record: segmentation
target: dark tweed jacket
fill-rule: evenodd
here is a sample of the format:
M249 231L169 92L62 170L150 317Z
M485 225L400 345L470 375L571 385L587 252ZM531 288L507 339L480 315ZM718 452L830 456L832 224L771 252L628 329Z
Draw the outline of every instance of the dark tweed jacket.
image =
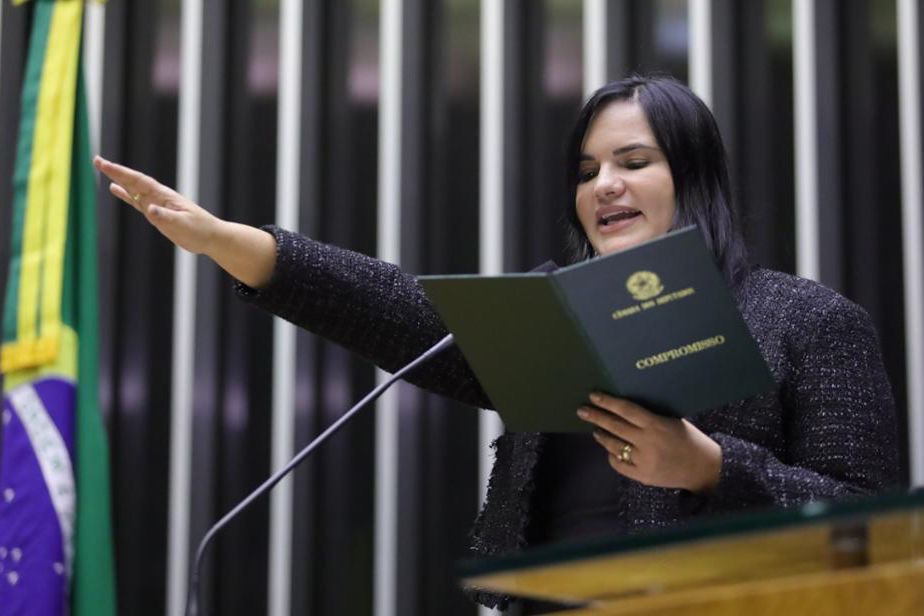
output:
M651 487L626 479L620 502L626 533L671 526L697 515L768 506L785 506L876 491L897 483L898 469L894 404L871 320L862 308L819 284L774 271L758 269L750 273L737 291L738 306L778 384L773 392L697 415L693 423L721 445L723 459L719 485L711 494L699 496L682 490ZM395 266L269 226L278 243L277 264L270 284L258 292L238 284L238 292L244 299L361 354L389 372L397 370L442 338L448 332L415 279ZM472 529L472 548L476 554L491 555L524 548L536 465L547 437L536 433L507 433L495 441L496 460L491 475L486 502ZM424 388L479 407L492 406L457 348L452 348L419 369L408 380ZM508 599L481 593L476 598L489 605L504 607Z

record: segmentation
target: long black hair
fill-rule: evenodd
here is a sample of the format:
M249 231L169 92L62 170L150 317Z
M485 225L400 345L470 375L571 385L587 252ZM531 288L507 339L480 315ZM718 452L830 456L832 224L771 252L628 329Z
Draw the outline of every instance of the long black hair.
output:
M582 148L587 130L596 113L610 102L635 100L644 112L656 141L668 161L674 185L676 208L672 229L697 224L726 281L734 288L748 271L747 252L737 223L732 201L725 149L715 119L706 105L687 87L672 77L659 75L634 75L606 85L597 90L583 106L577 118L567 145L566 158L566 180L570 201L566 203L565 216L568 227L568 246L571 260L578 261L593 256L594 251L577 216L575 202Z

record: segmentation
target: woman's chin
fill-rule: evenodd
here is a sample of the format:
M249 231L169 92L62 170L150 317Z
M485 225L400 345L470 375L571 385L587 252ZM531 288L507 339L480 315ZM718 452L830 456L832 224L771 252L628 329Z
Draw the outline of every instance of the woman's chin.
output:
M592 244L597 255L604 256L630 248L664 234L654 232L649 229L637 229L633 233L619 234L615 234L607 236L598 236Z
M594 247L595 251L598 256L604 256L630 248L642 242L643 240L631 237L609 237L602 241L598 241Z

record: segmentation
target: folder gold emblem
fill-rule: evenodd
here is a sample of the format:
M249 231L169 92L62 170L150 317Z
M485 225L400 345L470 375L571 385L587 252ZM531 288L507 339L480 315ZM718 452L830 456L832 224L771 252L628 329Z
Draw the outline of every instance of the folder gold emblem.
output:
M639 271L632 274L626 281L626 288L636 301L644 301L655 297L663 292L664 288L658 276L654 272L648 271Z

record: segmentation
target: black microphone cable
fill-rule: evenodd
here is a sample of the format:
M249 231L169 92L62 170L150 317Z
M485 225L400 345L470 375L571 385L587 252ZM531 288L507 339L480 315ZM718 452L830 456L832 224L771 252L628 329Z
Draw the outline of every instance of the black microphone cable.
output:
M206 548L217 533L257 499L271 489L289 473L297 467L314 449L340 429L349 419L370 402L376 399L395 382L412 370L427 361L440 352L450 347L455 342L451 334L445 337L414 360L394 373L390 378L374 389L303 449L284 467L271 476L210 528L199 544L189 581L185 614L191 616L198 616L198 597L199 573Z

